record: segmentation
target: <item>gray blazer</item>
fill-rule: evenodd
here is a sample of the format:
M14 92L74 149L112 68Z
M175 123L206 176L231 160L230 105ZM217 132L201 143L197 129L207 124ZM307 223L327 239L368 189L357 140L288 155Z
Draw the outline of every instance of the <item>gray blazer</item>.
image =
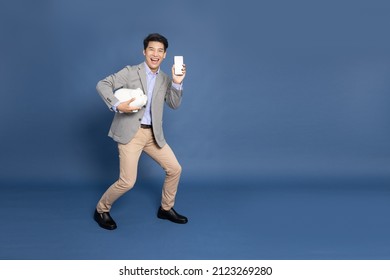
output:
M162 123L164 102L173 109L177 108L181 105L182 91L175 89L172 85L172 79L160 70L156 78L155 87L154 87L151 107L153 131L156 142L162 148L166 143L163 132ZM96 89L101 97L111 111L114 105L119 101L114 95L115 90L123 87L132 89L141 88L147 94L147 88L145 62L135 66L127 66L118 72L109 76L98 82ZM135 113L115 113L108 135L117 142L123 144L128 144L140 127L141 120L144 114L145 108L143 108Z

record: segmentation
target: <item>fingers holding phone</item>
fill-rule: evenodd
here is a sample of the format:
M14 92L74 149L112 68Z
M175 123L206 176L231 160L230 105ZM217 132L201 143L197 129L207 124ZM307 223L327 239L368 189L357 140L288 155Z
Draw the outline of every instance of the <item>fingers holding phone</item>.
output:
M172 68L172 72L173 82L180 84L183 80L185 76L186 72L186 65L184 64L184 60L183 56L174 56L174 64Z

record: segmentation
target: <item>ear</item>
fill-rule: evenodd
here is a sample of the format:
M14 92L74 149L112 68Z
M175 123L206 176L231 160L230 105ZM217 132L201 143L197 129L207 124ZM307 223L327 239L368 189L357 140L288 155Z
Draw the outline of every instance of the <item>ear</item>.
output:
M167 52L164 52L163 59L165 59L167 54Z
M143 54L145 57L145 50L143 50Z

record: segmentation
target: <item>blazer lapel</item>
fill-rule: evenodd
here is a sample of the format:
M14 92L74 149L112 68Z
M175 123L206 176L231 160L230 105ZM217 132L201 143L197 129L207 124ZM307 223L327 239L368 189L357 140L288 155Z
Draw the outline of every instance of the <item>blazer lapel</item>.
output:
M159 92L159 88L162 86L163 82L163 77L161 69L158 75L157 73L155 84L153 91L152 106L152 108L159 108L157 107L159 106L155 107L155 105L153 105L161 99L158 96Z
M144 63L140 63L138 67L138 74L140 78L140 79L143 89L144 94L148 95L147 94L147 87L146 72Z
M156 95L158 91L159 87L161 87L163 81L161 69L158 75L157 73L155 84L153 91L153 96L157 96Z

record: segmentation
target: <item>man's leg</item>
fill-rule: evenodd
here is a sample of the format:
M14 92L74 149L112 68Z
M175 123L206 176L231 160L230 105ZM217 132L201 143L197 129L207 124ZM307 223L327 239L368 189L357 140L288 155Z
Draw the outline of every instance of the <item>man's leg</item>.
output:
M96 212L101 215L99 216L104 219L104 215L110 211L113 204L116 200L133 187L136 181L137 176L138 162L144 146L146 142L144 135L140 132L141 128L136 134L132 140L127 144L118 144L120 172L119 179L107 189L105 193L103 194L96 207ZM103 228L108 228L104 226L104 221L100 220L98 216L95 215L95 219ZM110 223L114 223L110 216L108 219L111 219Z
M173 222L185 224L189 220L185 217L177 213L173 208L175 201L176 194L178 189L182 168L172 150L168 144L161 148L156 144L151 130L145 130L150 135L150 139L144 149L145 152L161 166L164 170L166 174L162 190L161 206L158 212L158 217L164 219L168 219Z
M180 179L182 169L173 152L167 143L162 149L155 144L145 146L145 152L153 159L164 169L165 173L165 178L162 190L162 196L161 205L164 210L169 210L174 206L175 198L177 191Z

